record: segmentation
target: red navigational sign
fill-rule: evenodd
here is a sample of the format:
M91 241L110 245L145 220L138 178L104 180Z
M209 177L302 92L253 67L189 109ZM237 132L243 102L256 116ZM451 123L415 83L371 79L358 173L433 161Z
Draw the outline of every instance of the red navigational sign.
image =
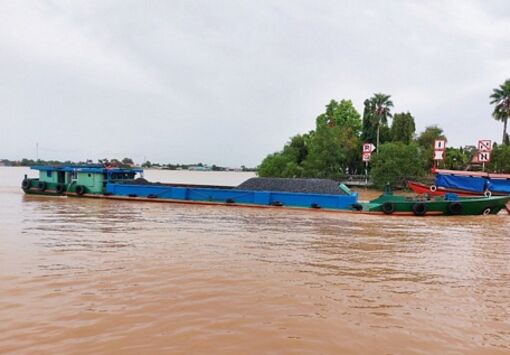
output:
M435 140L434 147L435 150L437 151L441 151L445 150L446 146L446 140Z
M363 153L369 153L373 152L376 148L372 143L364 143L363 146L363 150L362 148Z
M369 162L371 159L371 153L369 152L366 153L365 151L362 155L362 160L365 162Z
M478 143L478 151L481 152L490 152L492 151L492 147L491 140L479 140Z

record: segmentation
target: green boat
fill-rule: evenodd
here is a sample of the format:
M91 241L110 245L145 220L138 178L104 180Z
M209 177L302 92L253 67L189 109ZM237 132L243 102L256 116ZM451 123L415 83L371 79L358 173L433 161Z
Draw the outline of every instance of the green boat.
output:
M106 168L101 165L75 165L73 166L35 166L31 169L39 171L39 178L29 178L25 175L21 185L23 191L27 194L59 196L65 195L72 196L88 196L95 195L97 196L105 194L106 183L122 183L134 181L136 174L141 174L144 170L133 168Z
M496 214L505 207L506 203L510 200L510 196L484 197L459 197L454 194L447 194L443 196L429 196L425 195L411 196L394 195L390 192L385 192L384 194L366 204L366 208L368 212L377 212L389 215L410 215L421 216L444 215L485 215Z

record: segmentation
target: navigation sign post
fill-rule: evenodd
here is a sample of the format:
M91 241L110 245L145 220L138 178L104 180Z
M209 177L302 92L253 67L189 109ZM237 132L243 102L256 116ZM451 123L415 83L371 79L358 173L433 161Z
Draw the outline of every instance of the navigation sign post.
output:
M362 152L365 153L371 153L377 148L371 143L364 143Z
M444 155L446 147L446 140L444 139L436 139L434 143L434 151L433 155L434 165L434 170L438 161L443 160L444 160Z
M479 140L478 143L478 151L481 152L490 152L492 151L492 147L491 140Z
M366 186L368 186L368 164L371 159L371 156L372 152L377 148L371 143L364 143L362 147L362 161L365 162L365 172L366 182Z
M479 162L485 163L486 162L490 162L490 157L491 153L489 152L479 152L478 154L478 158Z
M486 162L490 162L490 154L492 150L492 144L491 140L480 140L479 139L477 148L478 150L478 161L483 163L482 164L482 170L485 171L485 164Z
M444 151L435 150L434 153L434 160L444 160Z
M436 140L435 141L434 146L434 150L439 151L444 151L446 147L446 140L440 139Z

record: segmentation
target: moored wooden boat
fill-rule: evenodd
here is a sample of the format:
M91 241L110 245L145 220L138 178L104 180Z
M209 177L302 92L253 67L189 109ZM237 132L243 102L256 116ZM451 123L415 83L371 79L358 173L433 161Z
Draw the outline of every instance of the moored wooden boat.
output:
M424 216L431 215L482 215L497 214L501 209L505 208L505 204L510 200L510 196L486 197L459 197L454 194L446 194L443 196L428 196L424 195L409 197L411 196L400 196L389 193L385 193L376 199L370 201L369 211L378 211L387 214Z

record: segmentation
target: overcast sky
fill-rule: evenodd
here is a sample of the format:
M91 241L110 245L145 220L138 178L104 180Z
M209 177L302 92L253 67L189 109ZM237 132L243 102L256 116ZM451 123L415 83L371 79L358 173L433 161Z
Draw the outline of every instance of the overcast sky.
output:
M40 159L96 159L106 157L131 157L140 162L144 159L161 162L202 162L233 166L256 166L266 154L280 149L290 136L308 131L314 127L315 119L330 99L350 98L361 113L364 99L376 92L391 94L395 105L394 112L410 111L416 119L418 132L428 125L440 124L453 146L473 144L481 137L501 141L502 125L492 119L489 97L493 89L510 77L510 5L509 1L259 1L132 1L128 0L110 1L34 1L0 0L0 158L35 157L35 146L38 141Z

